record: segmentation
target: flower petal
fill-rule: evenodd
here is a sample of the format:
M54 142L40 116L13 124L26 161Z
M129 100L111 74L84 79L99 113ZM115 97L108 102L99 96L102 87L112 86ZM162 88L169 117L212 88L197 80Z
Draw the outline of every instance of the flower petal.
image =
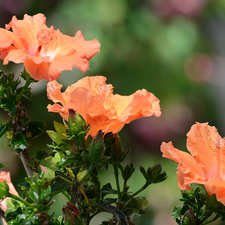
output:
M161 146L161 150L163 153L163 157L165 157L175 161L179 163L177 170L179 171L177 172L178 178L178 184L180 189L184 190L188 190L190 189L189 184L194 183L198 183L202 184L206 182L207 180L204 172L200 166L198 164L194 157L193 157L189 154L185 152L183 152L173 147L172 142L167 143L163 142Z
M33 16L33 17L26 14L25 13L24 18L23 20L19 20L14 16L11 21L6 27L7 30L11 28L12 28L14 34L21 40L23 44L26 49L27 53L31 55L35 55L38 46L37 43L36 38L37 32L41 30L41 29L45 29L48 27L44 24L46 23L46 19L44 15L40 13Z
M208 178L213 177L216 171L217 161L216 155L212 148L213 148L212 144L214 144L211 142L215 141L215 137L221 138L218 133L216 128L214 127L208 126L208 123L204 123L202 124L198 123L194 125L193 125L187 135L187 147L189 152L195 157L197 162L201 166Z
M5 29L0 28L0 57L6 65L10 61L17 63L24 63L25 68L32 78L39 80L44 80L52 81L57 79L60 77L60 73L64 70L71 70L75 67L80 69L82 73L89 69L89 61L93 56L99 52L100 45L97 39L90 41L86 41L79 30L74 37L64 35L58 30L54 30L53 26L49 28L46 25L46 19L44 15L39 13L39 14L32 16L25 14L23 20L19 20L14 16L11 22L7 25ZM12 32L8 30L12 28Z

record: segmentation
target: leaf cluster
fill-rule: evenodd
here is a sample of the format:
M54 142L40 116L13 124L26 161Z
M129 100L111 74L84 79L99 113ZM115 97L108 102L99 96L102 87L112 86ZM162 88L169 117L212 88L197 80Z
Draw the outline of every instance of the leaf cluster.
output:
M224 217L225 210L224 206L219 202L217 200L215 195L209 196L205 191L201 191L201 187L199 186L194 189L192 187L190 191L181 191L182 196L183 197L179 200L183 202L182 206L173 208L172 215L171 213L172 218L176 220L177 224L182 225L196 225L207 224L214 221L219 218L221 218L221 221L225 221L225 215Z
M22 78L25 79L26 83L24 87L19 87L20 83L21 83L19 78L15 79L13 73L5 73L2 71L0 71L0 107L7 111L9 115L10 119L0 124L0 138L7 132L8 139L9 143L9 146L13 147L16 151L22 151L27 148L29 144L31 139L37 137L44 132L44 122L32 122L27 118L25 108L20 105L20 100L22 96L30 100L31 98L31 89L28 87L31 83L36 81L29 76L25 70L21 75Z

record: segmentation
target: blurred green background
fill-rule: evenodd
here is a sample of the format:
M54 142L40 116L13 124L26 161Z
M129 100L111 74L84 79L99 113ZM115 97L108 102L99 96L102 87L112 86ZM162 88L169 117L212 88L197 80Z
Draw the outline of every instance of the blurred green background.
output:
M124 148L133 148L126 162L136 164L136 172L130 183L132 192L141 187L144 181L138 168L140 164L147 167L162 161L163 169L167 171L168 179L162 183L150 186L143 194L151 201L147 209L148 213L141 218L140 225L151 225L177 224L169 217L174 205L179 206L180 193L177 186L176 171L177 163L161 157L160 146L162 142L173 141L174 146L179 149L186 150L186 134L195 122L208 122L212 126L216 126L221 136L225 136L225 102L223 101L225 80L225 0L111 0L10 0L0 0L0 28L9 23L13 15L22 20L24 14L34 15L40 12L45 14L48 26L54 25L55 29L59 29L64 34L74 36L77 30L81 30L86 40L98 39L101 45L100 53L93 57L90 62L90 70L83 74L77 69L70 71L64 71L58 81L64 85L64 89L84 76L102 75L107 77L107 83L114 85L114 92L123 95L129 95L140 89L144 88L153 93L160 99L162 114L160 118L151 117L137 120L125 126L123 130L119 133L122 138ZM32 86L33 98L30 102L24 100L22 104L26 106L28 114L32 120L45 121L47 130L53 129L53 121L62 122L61 117L54 113L48 113L46 107L50 102L46 96L46 81L42 81ZM25 174L20 161L11 148L6 147L6 134L0 141L0 162L11 165L7 170L11 172L12 180L14 184L22 182ZM42 135L39 139L35 139L30 149L34 153L39 150L49 150L45 145L52 143L48 135ZM10 63L6 66L0 65L0 69L18 74L23 70L23 65L17 65ZM59 196L54 209L58 214L62 211L58 204L64 205L66 200ZM106 182L112 180L112 172L106 173L102 172L102 180ZM1 109L0 114L0 123L7 118L7 114ZM92 222L93 225L100 224L101 217ZM109 213L102 216L110 217Z

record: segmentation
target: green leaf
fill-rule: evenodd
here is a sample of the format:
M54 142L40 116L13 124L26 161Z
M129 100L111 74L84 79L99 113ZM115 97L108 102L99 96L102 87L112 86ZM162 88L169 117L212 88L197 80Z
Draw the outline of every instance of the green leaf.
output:
M43 178L54 178L55 176L55 171L54 171L47 167L42 166L41 164L40 167L43 172Z
M112 204L116 202L117 200L117 198L107 198L102 201L104 205L105 204Z
M46 131L49 136L55 143L60 144L62 142L61 139L62 138L61 135L54 131L48 130L50 131Z
M7 132L11 125L11 121L6 121L8 122L2 123L0 125L0 138Z
M28 146L24 136L22 133L18 133L17 138L15 139L13 138L10 143L13 148L19 151L21 151L27 148Z
M51 156L46 159L53 165L57 164L58 163L62 160L62 158L66 157L65 156L62 152L58 152L53 156Z
M16 209L12 210L14 211L6 212L6 220L9 221L15 219L18 214L22 214L22 210L21 207L19 207L15 210Z
M54 120L54 125L55 129L58 134L66 133L67 131L67 129L64 124L59 123L55 121ZM62 135L62 139L64 137L65 138L62 134L61 137Z
M36 158L40 161L44 159L49 156L49 153L45 151L37 151Z
M105 196L109 194L117 194L117 190L112 189L111 185L112 184L108 183L107 184L103 186L101 190L101 195L103 199L104 197Z
M42 134L43 132L44 134L45 128L44 130L45 124L43 122L39 122L33 121L31 123L30 121L27 132L30 132L32 137L33 138L34 138Z
M37 80L36 80L30 77L30 76L25 69L24 67L24 71L20 73L22 74L20 76L26 81L30 83L35 83L39 81Z
M23 206L24 205L20 202L10 198L9 197L6 201L7 211L6 210L7 215L8 213L16 211L17 209L18 208Z
M0 169L5 167L9 167L10 166L2 163L0 163Z
M10 98L8 97L4 97L1 99L0 100L0 107L4 109L6 111L10 112L12 116L15 114L16 110L15 101L16 103L16 96L11 96Z
M141 208L140 202L135 198L131 198L133 199L129 200L128 204L126 206L125 211L126 215L131 215L133 212L138 213L139 213L139 212Z
M55 181L51 186L51 194L49 195L53 196L63 191L67 190L70 186L67 182L61 179L59 179Z
M141 172L147 181L148 177L147 174L143 166L140 165L139 168Z
M41 203L40 202L40 189L38 188L30 188L27 193L28 193L29 197L35 202Z
M51 186L48 186L47 189L43 190L41 190L41 195L40 198L41 196L40 201L43 201L51 192Z
M32 98L31 88L28 88L24 89L24 87L19 87L21 88L18 88L16 92L18 96L23 90L23 92L22 96L29 100L33 99Z

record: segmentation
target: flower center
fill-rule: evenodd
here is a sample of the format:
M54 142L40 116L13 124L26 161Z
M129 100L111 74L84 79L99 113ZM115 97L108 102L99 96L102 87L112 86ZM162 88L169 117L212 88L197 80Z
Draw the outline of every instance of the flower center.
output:
M107 97L106 98L111 96L113 92L113 87L110 83L109 85L103 84L99 84L98 81L95 85L95 89L92 90L92 92L95 96L95 94L102 95L103 97Z
M217 164L216 167L216 172L217 170L216 176L222 178L220 177L224 174L222 174L222 157L224 156L225 152L225 138L218 137L217 136L215 140L212 140L211 138L210 142L210 146L213 152L213 155L217 156L216 157Z
M54 28L52 27L48 29L43 29L37 33L36 38L38 44L38 48L36 54L37 55L39 54L42 49L43 44L44 45L47 45L53 38Z

